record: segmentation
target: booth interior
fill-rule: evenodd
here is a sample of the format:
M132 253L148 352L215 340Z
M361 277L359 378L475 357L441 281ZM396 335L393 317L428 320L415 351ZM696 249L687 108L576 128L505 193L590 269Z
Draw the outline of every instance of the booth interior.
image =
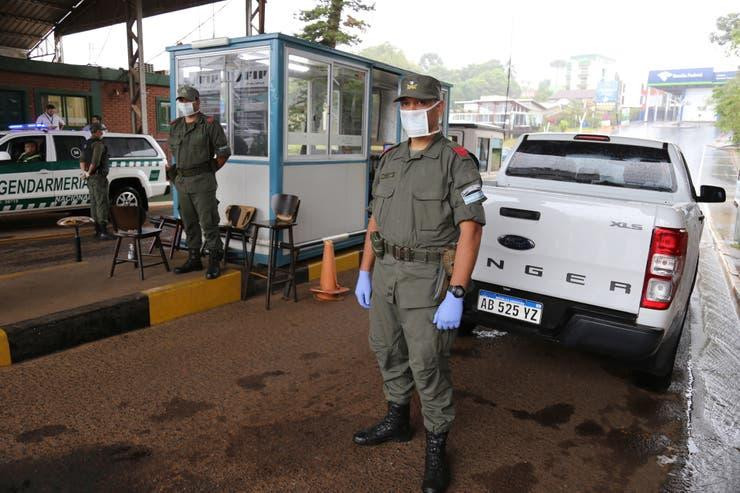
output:
M216 46L180 45L168 48L171 56L171 92L173 99L178 85L189 84L200 91L201 112L216 119L224 129L234 154L217 174L219 209L223 222L229 204L256 207L255 220L275 219L270 206L274 194L293 194L301 199L300 209L295 228L295 242L300 251L299 259L321 255L323 238L334 237L337 250L363 242L368 219L367 208L373 169L383 151L403 139L397 103L392 102L399 90L399 80L406 70L282 34L268 34L245 38L225 39ZM266 264L269 243L267 231L260 231L254 261ZM283 265L289 261L288 256L279 251L276 263ZM449 85L443 84L443 97L449 96ZM443 131L447 131L445 113Z

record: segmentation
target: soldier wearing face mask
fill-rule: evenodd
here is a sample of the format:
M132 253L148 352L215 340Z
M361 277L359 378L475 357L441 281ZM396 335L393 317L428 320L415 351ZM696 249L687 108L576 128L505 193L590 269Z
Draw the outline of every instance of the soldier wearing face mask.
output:
M440 82L431 77L410 74L401 80L400 109L401 121L409 139L387 150L382 156L372 184L373 199L360 271L355 293L360 305L370 310L370 345L378 359L388 411L378 424L354 434L354 442L360 445L374 445L389 441L410 441L409 405L414 387L419 394L426 433L426 458L422 492L443 492L450 482L445 453L448 431L454 419L453 394L448 357L462 316L463 300L477 256L484 223L482 181L477 167L467 151L440 134L440 121L444 113Z
M209 263L205 278L214 279L220 275L220 260L223 254L223 247L218 227L219 222L218 203L216 197L217 183L215 174L225 163L231 153L224 131L220 124L211 117L207 117L200 112L199 92L191 86L181 86L177 93L177 104L178 118L171 123L170 136L168 141L174 160L176 175L174 182L178 194L179 210L187 236L188 250L188 259L183 265L175 269L175 273L179 274L203 269L200 253L204 235L209 255Z

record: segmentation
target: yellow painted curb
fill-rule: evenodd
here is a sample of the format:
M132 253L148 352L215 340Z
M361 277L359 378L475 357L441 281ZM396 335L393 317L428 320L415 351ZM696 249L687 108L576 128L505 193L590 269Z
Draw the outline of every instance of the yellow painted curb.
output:
M3 329L0 329L0 367L5 366L11 365L11 358L9 345L7 335Z
M335 257L336 271L340 272L357 268L359 267L360 257L360 251L354 251L349 253L341 255ZM317 262L308 265L308 280L311 281L318 280L320 277L322 262Z
M210 280L199 278L171 284L142 291L148 296L149 304L150 325L154 325L241 300L241 271L234 270L226 272L216 279Z

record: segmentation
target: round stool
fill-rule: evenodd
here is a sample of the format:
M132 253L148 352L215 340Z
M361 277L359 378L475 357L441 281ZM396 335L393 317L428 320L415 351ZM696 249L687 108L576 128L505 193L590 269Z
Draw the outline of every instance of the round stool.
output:
M75 235L76 261L80 263L82 259L81 242L81 238L79 232L79 227L93 224L94 220L90 217L84 216L70 216L58 220L56 224L63 227L75 227Z

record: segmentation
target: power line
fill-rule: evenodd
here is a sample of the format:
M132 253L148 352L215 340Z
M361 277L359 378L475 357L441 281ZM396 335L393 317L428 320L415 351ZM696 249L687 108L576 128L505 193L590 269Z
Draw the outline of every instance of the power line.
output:
M211 16L207 18L193 29L189 32L180 38L174 43L175 45L179 44L188 37L203 26L213 19L214 21L214 35L215 33L215 16L227 7L233 0L227 0L223 6L217 11L213 12ZM155 55L149 58L145 63L149 63L153 60L166 52L166 48Z

